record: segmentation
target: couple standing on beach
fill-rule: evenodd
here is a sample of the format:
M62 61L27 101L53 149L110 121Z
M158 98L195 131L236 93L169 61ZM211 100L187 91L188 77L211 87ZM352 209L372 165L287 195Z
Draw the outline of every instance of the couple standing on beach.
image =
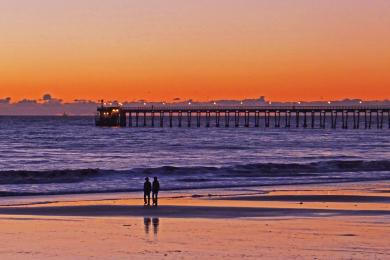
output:
M160 185L158 180L157 177L154 177L153 183L150 182L148 177L145 178L144 189L144 205L146 205L150 206L150 194L152 191L152 195L153 205L156 206L158 205L158 193L160 189Z

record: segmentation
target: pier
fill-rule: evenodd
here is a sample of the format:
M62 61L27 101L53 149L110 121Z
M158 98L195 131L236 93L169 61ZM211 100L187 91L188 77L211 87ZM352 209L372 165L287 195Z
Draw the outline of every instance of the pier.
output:
M295 128L328 128L357 129L361 128L368 129L374 128L381 129L386 128L390 129L390 106L299 106L275 106L271 105L265 106L234 106L216 105L212 106L190 105L186 106L179 106L171 105L131 107L115 106L101 106L97 108L96 122L96 126L107 127L214 127L236 127Z

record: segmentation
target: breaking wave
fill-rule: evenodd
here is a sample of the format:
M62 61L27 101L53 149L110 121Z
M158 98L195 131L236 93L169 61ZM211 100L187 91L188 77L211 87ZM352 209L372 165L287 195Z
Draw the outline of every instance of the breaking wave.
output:
M127 178L137 178L141 179L145 176L158 176L162 178L176 177L178 181L185 182L198 182L221 181L225 178L260 178L267 177L271 178L284 177L294 178L293 177L331 175L330 173L347 173L351 174L362 172L386 172L390 175L390 161L385 160L373 161L366 161L358 160L344 161L335 160L331 161L323 161L307 163L287 163L283 164L271 163L265 163L238 165L225 167L207 167L203 166L191 167L187 167L165 166L153 168L136 168L125 171L91 169L71 170L31 171L0 171L0 185L19 184L39 184L62 183L77 183L87 181L115 181L116 178L120 179ZM356 177L360 176L357 173Z

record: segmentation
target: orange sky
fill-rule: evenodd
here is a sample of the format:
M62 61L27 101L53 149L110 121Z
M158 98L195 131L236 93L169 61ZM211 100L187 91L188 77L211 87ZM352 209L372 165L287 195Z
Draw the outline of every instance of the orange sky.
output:
M140 99L155 100L170 100L176 97L204 100L227 98L239 99L264 95L272 100L312 100L345 98L384 99L390 97L390 1L386 0L249 0L245 1L229 0L169 0L130 1L126 0L80 0L76 1L58 0L5 0L0 2L0 98L10 96L16 99L41 97L45 92L66 100L78 98L132 100Z

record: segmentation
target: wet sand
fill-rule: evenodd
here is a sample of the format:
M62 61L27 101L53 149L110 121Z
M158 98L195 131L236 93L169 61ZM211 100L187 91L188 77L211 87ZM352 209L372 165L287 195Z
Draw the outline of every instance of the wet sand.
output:
M109 259L182 258L197 259L201 258L306 259L390 259L390 246L388 242L390 230L390 182L283 187L251 188L246 190L192 191L196 193L164 193L158 208L140 206L139 194L74 195L70 196L21 198L3 199L0 208L0 230L2 230L0 255L0 259L41 259L45 258L68 259Z

